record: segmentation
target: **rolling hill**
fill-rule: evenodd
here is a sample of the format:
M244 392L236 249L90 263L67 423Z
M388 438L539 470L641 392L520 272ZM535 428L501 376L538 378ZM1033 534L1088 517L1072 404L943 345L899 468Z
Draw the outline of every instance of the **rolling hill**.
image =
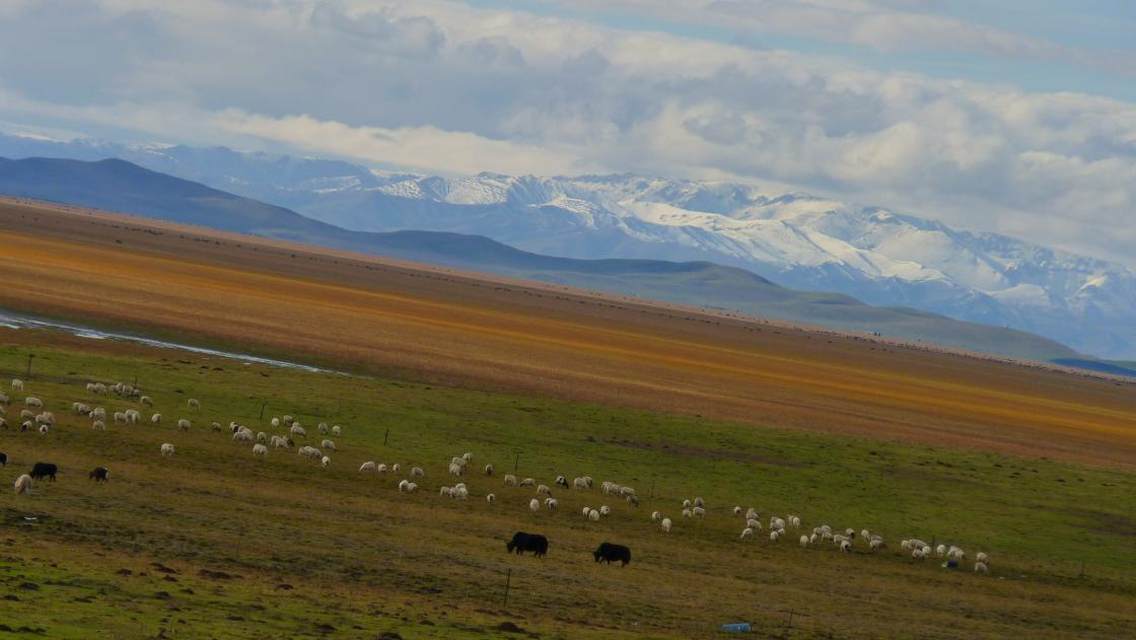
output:
M382 233L352 231L302 216L296 212L153 171L122 160L110 159L92 162L61 159L31 158L20 160L0 159L0 194L59 202L142 215L162 220L493 273L627 295L740 312L775 319L819 325L848 331L879 332L886 336L1020 358L1037 360L1082 359L1076 352L1060 343L1021 331L960 321L914 309L871 306L843 294L803 292L785 288L747 270L703 261L683 262L637 259L582 259L555 257L523 251L480 236L441 232L409 231Z

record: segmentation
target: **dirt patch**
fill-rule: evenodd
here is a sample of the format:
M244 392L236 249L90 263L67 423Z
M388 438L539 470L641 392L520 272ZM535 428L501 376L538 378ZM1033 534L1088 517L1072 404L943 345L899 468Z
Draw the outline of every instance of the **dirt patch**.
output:
M232 574L222 571L217 571L206 569L201 569L198 573L199 576L210 579L219 580L233 580L240 579L241 575Z

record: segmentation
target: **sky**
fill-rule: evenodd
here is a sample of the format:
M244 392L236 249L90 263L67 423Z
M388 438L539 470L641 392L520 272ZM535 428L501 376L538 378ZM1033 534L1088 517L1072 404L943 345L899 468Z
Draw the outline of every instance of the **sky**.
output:
M458 0L196 0L190 3L129 0L0 0L0 130L268 150L340 158L423 173L461 174L485 171L533 175L627 172L678 178L738 180L776 191L802 191L905 211L965 229L994 231L1136 267L1136 2L1125 0Z

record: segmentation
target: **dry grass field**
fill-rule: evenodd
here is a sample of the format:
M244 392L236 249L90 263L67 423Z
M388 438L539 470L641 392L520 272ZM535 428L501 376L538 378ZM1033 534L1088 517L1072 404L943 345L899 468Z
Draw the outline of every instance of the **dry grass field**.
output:
M11 459L1 478L0 622L17 637L274 638L282 637L409 638L702 638L724 622L751 621L759 638L1120 638L1136 627L1136 386L1113 380L595 295L40 205L0 203L0 308L324 366L346 373L314 373L46 331L0 329L0 379L23 375L30 355L35 355L27 392L42 398L61 420L47 435L0 430L0 447ZM469 501L439 497L449 458L469 450L483 463L549 483L557 473L635 485L643 499L638 509L594 491L556 491L560 510L529 513L530 489L503 487L499 477L469 476ZM296 414L318 445L316 422L345 425L327 470L282 449L261 460L206 424L233 420L267 432L270 415ZM795 541L742 540L733 505L754 506L763 516L798 513L806 530L821 523L880 532L891 546L881 553L798 547ZM136 402L87 393L85 381L139 381L166 420L93 432L69 407L76 400L122 411ZM914 561L898 549L901 537L953 542L993 556L988 577ZM399 494L396 475L360 475L364 460L425 467L421 493ZM546 533L553 547L545 560L508 556L502 544L517 529ZM14 496L10 483L39 459L60 464L59 481L37 483L31 495ZM628 568L598 566L588 554L603 539L631 545L635 558ZM700 495L709 503L705 520L682 520L680 501ZM663 535L647 518L653 509L675 518L675 531ZM580 508L611 504L610 518L588 523ZM113 470L106 485L88 482L85 472L101 463ZM172 427L178 416L194 420L189 433ZM176 443L177 456L159 457L162 442ZM512 597L503 603L505 572L511 570ZM185 408L190 396L202 400L200 413Z

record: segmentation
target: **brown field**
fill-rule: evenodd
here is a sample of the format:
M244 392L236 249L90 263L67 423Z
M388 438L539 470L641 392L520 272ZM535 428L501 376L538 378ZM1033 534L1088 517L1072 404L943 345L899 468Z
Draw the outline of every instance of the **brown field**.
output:
M82 321L97 326L134 329L313 362L342 369L509 390L787 428L849 433L893 440L979 449L1121 467L1136 466L1136 386L1127 382L744 319L546 286L534 285L112 215L4 200L0 206L0 307Z

